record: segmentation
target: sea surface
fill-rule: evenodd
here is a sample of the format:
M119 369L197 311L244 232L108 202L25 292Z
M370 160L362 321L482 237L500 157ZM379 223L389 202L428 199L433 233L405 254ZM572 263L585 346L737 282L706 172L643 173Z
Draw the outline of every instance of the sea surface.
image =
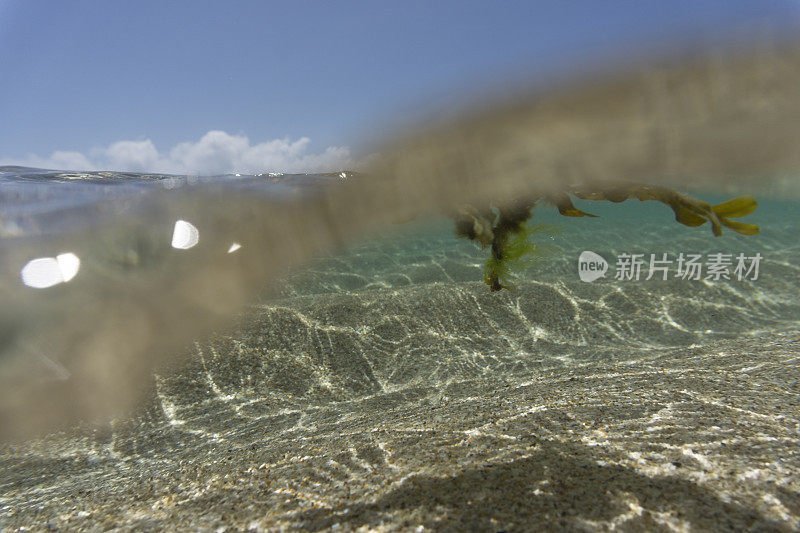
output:
M399 220L372 234L343 242L249 281L245 307L192 329L166 307L176 306L191 323L196 312L177 296L158 300L158 309L138 306L135 295L173 275L186 278L208 258L192 251L212 244L227 261L248 250L235 234L207 236L195 209L160 209L154 217L141 217L155 197L186 198L198 193L219 203L243 191L249 201L290 203L360 177L349 171L330 174L193 177L106 172L62 172L0 167L0 245L4 302L0 314L2 382L32 382L50 391L80 377L85 362L103 366L115 388L134 381L138 392L130 408L106 418L81 405L63 407L64 420L46 418L45 437L19 441L8 427L26 427L13 413L36 413L35 395L20 404L6 394L2 410L9 440L0 453L0 528L16 529L384 530L523 531L536 530L795 530L800 528L800 288L799 201L757 195L758 209L743 220L761 227L759 235L713 234L707 224L693 229L676 223L669 208L653 201L614 203L574 200L577 207L598 217L567 218L545 203L534 208L532 222L551 228L533 237L545 251L531 268L517 272L512 289L493 293L482 279L487 250L456 236L446 214ZM169 338L174 330L194 336L149 356L146 371L114 368L135 336ZM29 260L65 254L79 257L77 270L67 261L44 263L39 277L55 264L64 279L44 288L32 287L22 271ZM60 330L88 323L103 330L96 358L75 360L73 353L96 348L95 344L66 349L58 342L79 342ZM589 250L609 263L604 277L583 282L578 259ZM679 255L699 255L699 280L678 272ZM638 278L618 261L627 255L643 254ZM695 194L715 205L731 195ZM667 268L650 274L651 255ZM118 222L128 216L136 221L136 232ZM270 257L241 264L255 270ZM740 254L748 270L736 270Z

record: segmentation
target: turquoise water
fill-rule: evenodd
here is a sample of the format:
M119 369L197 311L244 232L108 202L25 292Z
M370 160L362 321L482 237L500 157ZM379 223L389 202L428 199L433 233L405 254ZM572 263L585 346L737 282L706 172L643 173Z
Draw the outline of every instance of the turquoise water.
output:
M552 206L534 208L533 223L555 225L556 232L536 235L548 252L529 270L518 272L514 289L492 293L482 279L488 251L455 236L448 217L421 217L255 279L246 306L194 334L174 351L153 353L153 368L106 374L115 393L127 382L141 381L141 394L129 413L90 424L84 419L54 425L61 431L42 439L6 445L0 457L0 509L4 526L112 527L123 522L133 528L205 527L403 529L409 509L421 510L416 520L433 530L460 519L468 529L525 529L526 525L601 529L621 519L632 528L648 529L649 519L679 527L682 519L664 507L684 510L693 524L726 512L738 524L791 529L797 470L798 203L759 198L760 205L746 220L762 227L757 237L727 232L715 238L707 225L691 229L674 222L670 209L657 203L575 201L598 218L564 218ZM174 218L157 216L117 235L128 256L95 264L108 236L73 241L61 226L51 231L40 221L76 216L78 233L84 235L104 200L120 203L135 214L142 190L163 179L41 205L43 217L6 216L5 230L15 226L19 234L4 243L46 248L49 242L79 243L71 248L83 261L74 278L47 289L24 288L13 254L5 255L6 295L33 294L41 300L29 307L4 308L4 373L44 383L49 391L79 377L81 358L57 358L65 324L87 323L79 315L97 304L94 338L113 340L88 361L126 364L115 359L137 336L171 337L173 328L190 319L170 314L166 302L186 312L188 318L206 300L158 299L146 286L176 271L177 278L191 277L204 257L168 247ZM678 254L761 254L757 279L706 280L675 277ZM618 258L625 254L666 254L672 261L667 279L615 279ZM579 255L594 252L610 263L605 277L586 283L579 276ZM11 356L41 336L52 351L21 351L34 362L20 370ZM6 421L18 423L8 414L36 412L36 405L4 404ZM71 291L108 283L82 300ZM132 306L140 292L159 307ZM609 487L601 496L581 489L596 483ZM49 322L36 330L26 320L47 315ZM646 510L626 519L629 500ZM777 502L752 504L751 491ZM210 241L199 221L199 248ZM55 311L65 308L78 317L74 323ZM107 287L136 289L122 298ZM48 200L40 182L33 198ZM717 204L729 196L701 198Z

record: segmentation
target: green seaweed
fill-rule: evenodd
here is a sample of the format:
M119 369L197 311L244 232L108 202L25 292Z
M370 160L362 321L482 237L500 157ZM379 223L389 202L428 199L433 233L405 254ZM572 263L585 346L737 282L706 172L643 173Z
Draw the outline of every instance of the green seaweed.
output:
M492 287L496 282L503 288L512 289L515 288L507 283L514 277L530 271L539 261L542 257L552 253L552 245L531 240L533 236L544 233L553 234L558 231L557 226L527 222L521 225L518 230L510 232L502 248L503 252L501 258L492 253L484 265L484 282Z
M540 233L554 233L557 228L549 225L532 224L528 222L532 215L531 211L541 201L554 205L562 216L577 217L596 217L574 207L570 194L580 199L619 202L633 198L643 201L654 200L668 205L673 211L677 222L690 227L697 227L709 222L714 236L721 236L723 226L743 235L756 235L761 230L758 226L731 220L752 213L759 204L752 196L741 196L714 206L664 187L636 183L622 182L599 186L572 187L556 194L535 196L498 207L480 210L472 206L462 206L454 216L456 234L479 243L484 248L491 246L491 252L484 269L484 281L492 291L515 288L507 284L510 277L532 267L545 252L546 245L532 241L531 237Z
M722 233L722 225L738 233L746 235L757 235L761 229L756 225L729 220L747 215L753 212L759 204L752 196L743 196L712 206L707 202L695 199L664 187L632 183L620 183L599 188L574 188L570 192L580 199L603 200L621 202L627 199L635 198L642 201L655 200L668 205L674 212L676 221L686 226L695 227L703 225L706 221L710 222L713 234L719 237ZM556 203L561 214L567 216L594 216L575 209L568 196L564 194L559 199L561 203ZM570 212L570 207L579 214Z

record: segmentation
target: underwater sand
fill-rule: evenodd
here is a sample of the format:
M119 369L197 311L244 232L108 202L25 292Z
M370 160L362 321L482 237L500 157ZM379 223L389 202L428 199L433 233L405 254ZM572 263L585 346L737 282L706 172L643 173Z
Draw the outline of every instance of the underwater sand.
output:
M454 239L446 221L398 228L398 236L358 246L343 256L318 260L290 276L280 297L264 297L240 318L238 327L188 348L189 365L160 371L153 379L149 398L133 418L6 448L0 456L0 528L79 530L324 530L351 531L716 530L790 531L800 529L800 304L797 286L800 250L792 232L797 228L797 205L763 202L751 221L763 227L757 238L728 234L715 240L707 227L690 229L674 223L666 207L636 203L620 206L580 205L602 218L573 220L536 212L536 219L562 225L550 243L560 247L512 290L492 294L481 281L482 253L469 243ZM622 252L759 252L764 256L758 281L705 282L686 279L580 282L575 264L581 250L592 250L609 259Z

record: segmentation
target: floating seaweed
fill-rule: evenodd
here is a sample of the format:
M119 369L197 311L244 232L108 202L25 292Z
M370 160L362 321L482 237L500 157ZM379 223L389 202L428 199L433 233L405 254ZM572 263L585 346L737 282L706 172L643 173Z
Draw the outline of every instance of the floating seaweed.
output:
M532 236L543 232L552 233L556 230L552 226L532 224L528 222L536 205L543 202L555 206L561 215L572 217L596 217L575 207L570 195L587 200L603 200L617 203L634 198L642 201L655 200L667 205L674 211L676 221L686 226L697 227L709 222L715 236L721 236L723 226L743 235L754 235L759 233L759 226L730 220L751 214L759 204L752 196L742 196L713 206L707 202L698 200L664 187L633 183L619 183L610 185L573 187L559 193L539 196L498 207L490 207L482 211L470 205L461 207L454 216L456 234L479 243L483 248L492 247L484 268L484 282L494 291L515 288L506 283L511 274L531 267L544 252L543 245L529 240Z

